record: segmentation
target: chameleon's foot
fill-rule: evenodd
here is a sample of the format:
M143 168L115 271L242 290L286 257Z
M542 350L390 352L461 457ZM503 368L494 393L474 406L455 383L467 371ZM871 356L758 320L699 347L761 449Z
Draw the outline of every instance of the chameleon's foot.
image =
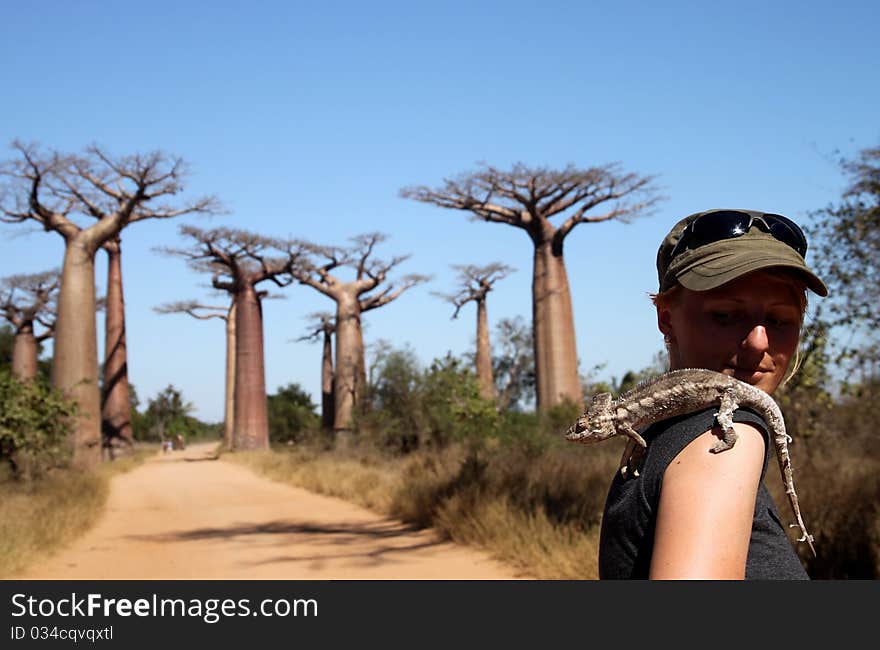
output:
M789 524L789 528L800 528L801 532L803 533L801 537L796 540L799 542L806 542L808 545L815 558L816 552L813 545L814 537L806 532L806 530L798 524Z
M727 450L733 447L737 439L737 435L733 426L733 414L738 405L734 398L732 390L722 394L719 410L715 416L715 420L722 431L722 438L709 450L713 453L719 453Z
M737 437L735 433L733 433L732 436L725 435L722 439L715 443L711 449L710 448L711 453L719 453L727 450L732 448L736 441Z
M812 542L814 541L814 537L801 528L801 532L803 533L801 537L797 539L798 542L802 542L807 541ZM789 528L800 528L799 524L789 524Z
M643 437L633 428L627 424L622 424L620 427L620 433L624 434L629 438L628 447L635 444L643 448L647 447L647 444Z
M639 468L645 455L645 448L638 446L635 442L630 440L627 445L621 463L620 471L623 478L627 478L631 471L632 477L639 477Z
M710 450L713 453L719 453L730 449L734 446L737 439L737 434L733 427L733 422L731 413L726 412L722 410L716 416L716 421L721 430L721 437Z

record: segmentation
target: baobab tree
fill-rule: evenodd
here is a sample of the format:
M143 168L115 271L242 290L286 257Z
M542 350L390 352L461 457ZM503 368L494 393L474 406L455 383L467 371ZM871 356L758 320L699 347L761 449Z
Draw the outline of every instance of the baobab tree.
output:
M101 399L102 415L102 431L105 443L112 449L119 443L129 447L133 446L133 434L131 418L131 407L128 375L124 300L121 258L121 238L117 236L103 243L102 247L108 255L108 270L105 309L105 357L103 371Z
M42 153L37 147L14 142L12 146L20 157L1 165L0 173L6 180L0 193L5 199L0 205L0 220L11 223L36 221L47 231L54 231L64 239L65 249L58 303L51 383L77 404L78 410L71 437L74 467L91 467L100 460L101 438L101 403L98 378L96 308L94 264L97 251L130 224L147 219L165 219L187 214L203 214L217 211L218 203L212 196L189 201L167 201L182 191L187 171L183 160L158 152L115 157L96 146L87 147L81 155L63 155L57 152ZM78 216L96 221L86 228L76 222Z
M582 398L577 366L578 361L570 289L563 257L563 244L567 235L579 224L614 220L625 221L647 213L660 199L652 183L654 177L622 172L617 164L581 169L570 165L560 171L516 163L509 172L485 165L480 170L449 179L436 189L424 186L407 187L401 190L401 196L442 207L470 212L475 219L512 226L525 231L534 246L532 291L534 342L537 377L536 388L538 408L544 410L566 400L580 402ZM550 221L557 217L564 220L556 226Z
M235 375L232 444L233 449L256 449L269 447L267 400L265 385L265 366L263 340L262 300L267 293L256 289L258 284L270 281L283 288L293 281L292 273L302 255L301 247L298 243L275 240L242 230L223 228L204 230L191 226L181 226L180 234L194 242L189 249L162 248L162 252L186 258L196 270L212 272L212 287L231 294L234 310L235 348Z
M451 267L459 272L456 282L460 289L454 294L433 293L453 304L455 308L452 319L457 318L462 307L472 301L477 304L476 368L481 397L492 400L497 396L493 373L486 300L495 283L501 280L516 269L498 262L484 266L468 265L455 265Z
M323 344L322 351L321 376L322 396L321 406L322 420L322 428L326 430L332 430L334 422L334 393L335 375L333 366L332 345L332 338L336 329L334 315L328 312L316 312L307 317L312 321L308 334L296 340L301 341L316 341L321 339Z
M319 291L335 301L336 349L333 428L337 432L350 431L355 406L361 402L366 384L366 369L361 318L362 313L389 304L410 288L429 279L426 275L410 274L400 279L398 284L388 281L388 273L410 256L397 256L386 262L372 258L375 246L388 238L381 233L368 233L351 238L353 245L348 247L305 245L309 253L292 271L298 281ZM355 271L355 279L346 281L330 272L345 266ZM387 281L387 286L380 288Z
M37 376L38 366L38 348L42 342L53 336L54 332L57 295L60 283L60 274L58 269L35 274L20 274L4 278L0 284L0 313L12 326L14 334L12 357L12 374L22 381L29 381ZM36 325L42 326L43 331L37 334Z
M223 320L226 325L226 352L224 414L224 448L233 449L233 441L235 402L235 370L236 348L235 321L235 302L231 303L229 307L202 304L196 301L180 301L162 305L153 309L158 313L166 314L175 313L185 313L196 319L205 320L216 318Z

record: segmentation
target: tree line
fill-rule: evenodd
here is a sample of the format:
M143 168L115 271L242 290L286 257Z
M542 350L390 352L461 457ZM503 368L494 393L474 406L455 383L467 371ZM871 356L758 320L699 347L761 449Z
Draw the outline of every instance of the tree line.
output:
M224 212L218 197L183 198L188 167L182 159L159 152L116 156L95 145L73 155L14 142L15 157L0 165L0 220L9 223L35 222L64 238L65 249L60 271L6 278L1 309L16 332L16 375L27 381L34 376L36 346L51 335L54 339L50 384L77 405L70 437L74 466L90 467L99 461L102 440L131 441L131 402L128 379L121 255L123 231L137 221ZM182 224L178 234L185 244L161 248L161 253L183 259L193 270L210 275L213 288L227 299L218 305L199 300L173 301L156 307L160 313L185 313L197 318L218 318L226 322L226 384L224 440L230 448L263 448L269 441L263 346L263 301L270 295L264 287L308 286L333 300L334 311L316 315L310 337L322 340L322 424L340 435L349 433L367 384L362 315L392 302L430 277L416 273L391 277L408 255L377 258L377 248L388 240L382 233L359 234L340 246L295 239L284 240L233 228L202 229ZM579 224L616 220L625 222L650 214L661 199L652 177L625 171L617 164L583 168L551 169L517 164L505 171L485 164L475 171L446 179L435 187L417 186L401 189L401 197L468 214L475 219L523 229L533 243L531 340L536 407L543 412L565 402L581 403L583 387L578 372L571 295L564 262L564 239ZM841 204L827 207L815 228L817 267L839 291L823 323L827 328L860 326L870 342L848 356L876 361L877 257L878 149L865 150L858 161L842 163L853 181ZM510 404L511 395L497 389L491 361L486 300L494 284L514 270L499 262L453 266L459 273L455 292L438 295L455 306L454 318L469 301L477 304L475 365L482 396ZM94 262L99 250L108 255L103 376L99 382Z

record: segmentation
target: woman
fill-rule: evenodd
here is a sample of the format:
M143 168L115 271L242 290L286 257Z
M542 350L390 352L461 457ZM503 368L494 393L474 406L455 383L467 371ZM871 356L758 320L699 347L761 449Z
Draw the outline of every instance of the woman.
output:
M739 409L734 416L737 444L722 453L708 453L721 434L713 422L717 407L656 423L642 433L648 444L636 472L617 473L609 491L602 523L599 559L600 578L703 579L807 579L763 480L773 448L765 422L755 413ZM677 223L661 244L657 259L660 290L654 297L659 325L669 352L670 369L707 368L736 378L772 394L782 382L797 350L808 289L823 297L828 289L803 261L808 244L798 225L783 216L743 210L712 210L691 215Z

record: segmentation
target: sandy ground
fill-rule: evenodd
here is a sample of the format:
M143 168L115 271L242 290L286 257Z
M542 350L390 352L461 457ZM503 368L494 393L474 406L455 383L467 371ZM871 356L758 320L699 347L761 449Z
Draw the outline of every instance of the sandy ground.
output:
M516 579L516 572L478 551L439 540L431 531L419 531L341 500L319 495L265 479L238 465L212 458L213 443L151 457L144 465L113 479L106 509L96 526L68 547L12 578L31 579Z

